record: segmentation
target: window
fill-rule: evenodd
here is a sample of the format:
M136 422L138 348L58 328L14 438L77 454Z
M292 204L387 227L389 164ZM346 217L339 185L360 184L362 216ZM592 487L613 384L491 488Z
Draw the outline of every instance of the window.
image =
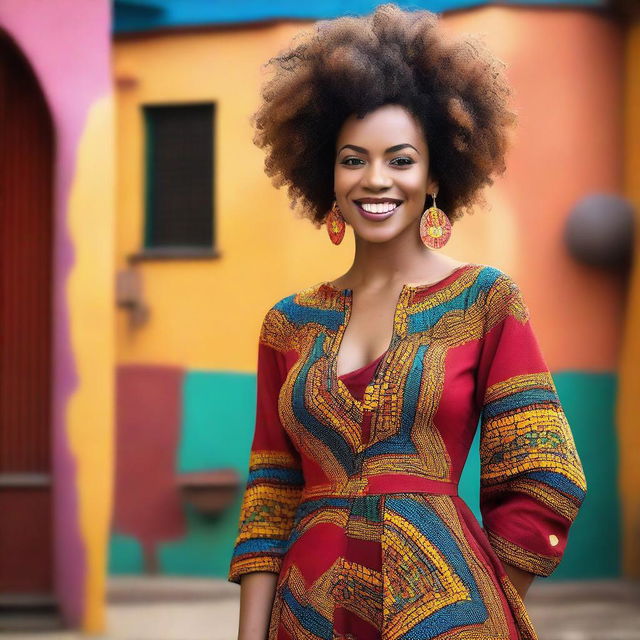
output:
M215 246L213 195L214 156L213 150L215 105L211 103L201 104L144 106L145 142L145 211L144 249L140 257L216 257Z

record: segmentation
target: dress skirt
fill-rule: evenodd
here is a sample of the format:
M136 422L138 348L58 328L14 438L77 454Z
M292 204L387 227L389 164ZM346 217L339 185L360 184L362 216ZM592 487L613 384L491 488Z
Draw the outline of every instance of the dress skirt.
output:
M340 640L421 640L435 638L498 640L532 640L536 636L523 603L474 516L461 497L433 493L407 492L350 497L324 496L301 501L278 579L268 640L295 640L325 638Z

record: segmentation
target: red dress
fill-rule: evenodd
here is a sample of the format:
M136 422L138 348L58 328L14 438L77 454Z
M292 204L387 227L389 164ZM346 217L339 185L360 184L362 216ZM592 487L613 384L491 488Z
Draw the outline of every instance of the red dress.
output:
M352 309L352 291L323 282L281 299L265 315L259 342L256 422L247 482L228 579L239 584L242 575L254 570L278 573L268 640L437 640L536 640L536 635L522 600L504 572L503 561L544 577L552 573L562 557L569 529L585 496L587 481L551 376L539 348L518 286L507 274L491 266L467 263L436 284L403 285L395 311L393 335L388 350L369 365L338 378L336 358ZM480 431L482 528L456 490L477 427Z

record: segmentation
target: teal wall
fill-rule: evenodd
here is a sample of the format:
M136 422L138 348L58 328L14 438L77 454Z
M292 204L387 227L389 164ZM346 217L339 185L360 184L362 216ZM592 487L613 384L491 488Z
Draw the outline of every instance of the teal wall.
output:
M224 372L191 371L185 375L182 390L182 435L179 449L176 453L176 472L188 472L233 466L241 475L241 489L233 506L218 518L211 519L185 508L188 533L183 539L161 544L158 553L160 571L165 574L226 577L237 528L243 488L247 478L249 454L254 428L256 386L255 375ZM554 380L575 439L587 479L588 487L587 496L570 533L567 549L560 565L547 580L575 578L599 578L620 576L621 527L617 483L617 443L615 425L616 376L612 374L593 374L577 372L554 373ZM137 540L121 535L112 535L110 552L110 573L115 574L142 573L142 554ZM460 493L480 521L478 494L479 482L479 431L472 445L460 484Z
M578 372L561 372L553 375L561 402L570 425L587 479L587 496L570 531L567 547L561 563L547 580L562 579L621 577L621 521L617 482L618 465L615 420L616 374L594 374ZM479 431L472 445L460 482L459 492L481 523L478 492L479 488Z

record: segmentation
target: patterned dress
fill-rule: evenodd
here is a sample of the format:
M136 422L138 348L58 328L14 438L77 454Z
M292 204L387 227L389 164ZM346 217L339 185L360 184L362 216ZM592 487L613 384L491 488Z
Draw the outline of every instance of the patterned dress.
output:
M322 282L283 298L266 312L259 341L256 421L246 486L228 580L237 583L247 572L266 571L278 574L268 640L536 640L536 635L523 602L504 570L503 561L543 577L551 574L563 556L569 529L584 498L587 480L553 381L538 344L520 290L510 276L491 265L463 264L437 284L404 284L395 309L393 336L387 351L367 366L338 378L336 359L351 314L353 291ZM456 490L476 429L480 428L482 528Z

